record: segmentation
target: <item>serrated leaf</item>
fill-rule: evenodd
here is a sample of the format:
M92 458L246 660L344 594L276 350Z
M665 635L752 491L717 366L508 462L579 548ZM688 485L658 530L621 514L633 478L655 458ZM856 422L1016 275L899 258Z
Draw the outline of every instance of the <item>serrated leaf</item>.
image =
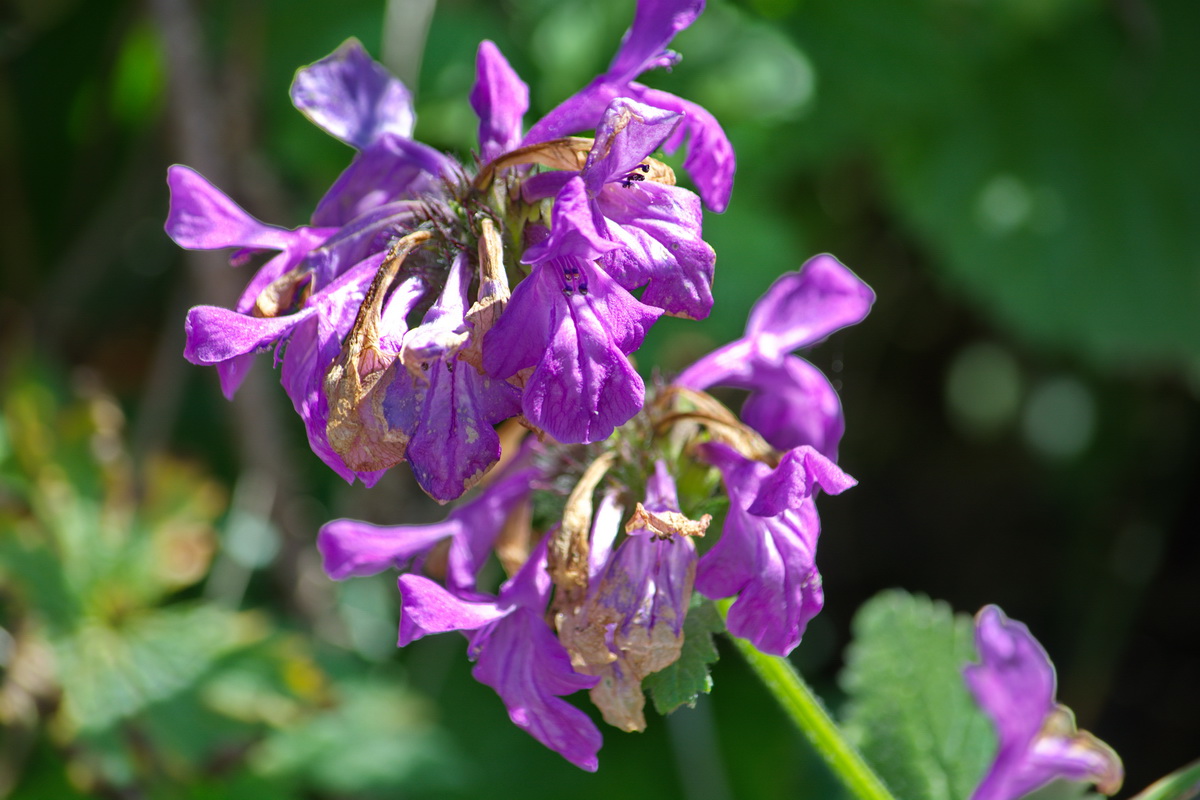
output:
M716 662L719 656L712 638L713 634L724 631L724 625L712 602L695 594L684 625L684 640L679 659L665 669L647 676L643 682L643 688L650 696L657 711L664 715L685 704L692 705L700 693L710 693L713 684L710 674L710 665Z
M962 667L975 658L971 617L953 613L947 605L895 590L878 595L860 609L853 623L854 638L839 682L850 697L844 714L847 733L897 796L912 800L958 800L968 797L981 778L997 747L992 725L972 700L962 678Z

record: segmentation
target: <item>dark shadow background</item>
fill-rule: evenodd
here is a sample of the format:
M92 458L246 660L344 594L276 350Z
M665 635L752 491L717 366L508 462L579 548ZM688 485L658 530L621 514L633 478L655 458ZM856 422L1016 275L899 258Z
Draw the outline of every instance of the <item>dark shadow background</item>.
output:
M700 101L721 119L738 151L739 171L729 212L706 219L706 236L718 251L717 308L706 323L660 322L638 361L670 371L740 332L748 307L778 274L825 250L852 267L879 295L870 318L809 354L840 386L848 423L840 461L861 485L824 503L820 561L828 602L794 659L836 705L836 674L855 608L878 591L896 586L942 599L968 614L991 602L1028 624L1057 662L1060 700L1125 759L1128 795L1200 753L1200 414L1200 163L1199 6L1189 0L1005 0L984 4L944 0L744 0L716 3L673 44L685 57L672 73L646 75L646 82ZM542 796L833 797L836 791L732 652L723 652L712 697L636 737L607 730L599 775L580 774L511 726L492 692L470 680L460 640L424 641L397 656L390 648L395 607L390 579L331 587L320 574L311 542L320 523L343 514L389 522L439 519L401 467L370 492L340 484L306 451L302 431L265 360L233 404L221 398L215 375L181 359L185 308L196 303L230 304L244 279L217 255L180 253L164 235L167 164L189 163L265 221L299 226L351 153L292 110L286 93L293 72L355 35L417 90L417 139L466 154L476 135L467 99L478 40L493 38L531 86L535 113L545 111L607 65L633 4L556 0L406 2L25 0L0 6L0 349L6 392L44 383L67 405L90 388L116 400L131 461L142 475L160 453L195 465L223 485L232 504L212 525L228 540L234 513L254 509L271 531L267 556L249 560L232 605L260 612L273 640L303 640L332 692L313 708L337 708L339 683L383 678L409 688L444 752L378 777L348 754L327 773L298 757L265 768L256 743L291 723L228 732L189 746L158 743L136 716L87 738L56 728L54 691L9 735L22 745L0 764L0 785L21 797L175 797ZM0 625L19 643L39 612L10 567L0 594ZM0 496L0 537L18 533L37 516L10 464ZM212 574L166 601L222 602ZM18 441L19 416L6 404L7 440ZM351 714L334 739L367 733ZM15 660L5 655L5 685L15 684ZM367 763L395 759L384 746Z

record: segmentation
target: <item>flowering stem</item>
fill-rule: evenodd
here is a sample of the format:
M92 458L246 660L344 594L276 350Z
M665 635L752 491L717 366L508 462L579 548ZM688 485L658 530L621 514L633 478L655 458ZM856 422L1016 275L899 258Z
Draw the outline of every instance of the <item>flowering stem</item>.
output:
M749 641L730 635L730 638L783 709L805 735L829 767L854 797L860 800L896 800L857 750L845 738L818 698L787 659L762 653ZM724 620L733 599L717 600L717 607Z

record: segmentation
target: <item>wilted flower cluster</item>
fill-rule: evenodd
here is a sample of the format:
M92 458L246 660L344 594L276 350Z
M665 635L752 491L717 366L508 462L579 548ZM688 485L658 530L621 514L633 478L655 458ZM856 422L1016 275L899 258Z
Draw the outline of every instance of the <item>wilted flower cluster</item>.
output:
M385 469L406 459L423 489L441 503L458 497L482 478L501 456L493 425L515 416L561 443L601 442L642 408L646 387L628 360L659 315L704 318L711 308L714 253L701 236L701 197L675 185L673 170L651 156L659 149L686 148L685 166L710 208L722 211L728 202L734 170L732 147L713 117L693 103L634 82L643 71L676 61L665 45L702 11L703 2L644 1L609 70L523 133L529 90L490 41L480 45L471 104L479 117L479 164L465 165L410 138L415 120L409 91L352 41L297 74L291 93L294 104L318 126L358 150L352 162L317 205L310 225L290 230L256 221L194 171L177 165L170 170L171 208L166 230L183 248L235 248L235 266L264 251L277 253L252 277L234 309L196 307L188 313L186 358L217 366L226 395L235 393L255 352L273 348L286 390L305 425L313 451L342 476L373 484Z
M856 484L835 462L844 425L839 398L826 376L796 353L867 316L873 292L832 256L819 256L777 280L753 308L743 336L703 357L674 378L647 385L629 360L660 315L705 318L713 304L714 252L702 237L702 204L724 211L733 185L734 155L723 131L705 108L635 81L645 71L677 62L666 44L702 12L703 0L643 0L608 70L525 131L528 90L492 42L480 44L470 104L479 118L478 155L467 165L411 139L415 119L409 92L353 41L296 74L292 102L321 128L355 148L354 159L318 204L309 225L291 229L260 223L189 167L171 167L168 233L183 248L232 249L235 267L269 253L233 309L197 306L187 314L187 359L216 366L225 395L234 395L255 353L271 350L314 452L342 477L372 485L386 469L406 460L423 490L443 504L476 490L437 524L383 526L342 519L324 525L317 538L326 571L335 579L399 569L400 646L432 633L463 632L477 679L497 691L515 724L583 769L595 769L602 737L593 722L562 697L585 688L607 722L626 731L645 728L643 679L678 662L693 598L730 599L726 628L767 654L788 655L825 601L815 556L820 527L815 498ZM1001 754L975 798L1007 798L1052 771L1098 777L1104 765L1053 709L1053 672L1021 655L1038 647L1022 629L985 610L980 622L982 664L968 670L970 686L1001 729ZM698 195L676 185L673 171L653 154L680 148ZM706 392L715 386L747 393L738 415ZM483 576L494 552L508 579L493 594Z

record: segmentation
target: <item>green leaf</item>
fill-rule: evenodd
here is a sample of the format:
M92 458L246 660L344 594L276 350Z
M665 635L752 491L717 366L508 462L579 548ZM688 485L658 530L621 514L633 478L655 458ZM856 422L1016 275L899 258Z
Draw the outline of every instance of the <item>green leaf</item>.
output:
M679 659L665 669L647 676L643 682L643 689L649 693L656 709L661 714L666 714L685 704L692 705L700 693L707 693L711 691L713 684L709 671L710 665L716 662L719 656L712 638L713 634L723 632L724 625L712 602L695 593L684 626L684 640Z
M840 681L849 698L844 716L846 732L897 796L913 800L959 800L968 796L979 781L997 746L990 722L975 705L964 684L961 669L974 658L973 624L969 615L954 615L947 605L895 590L876 596L859 610L853 623L854 637Z
M88 621L70 636L59 640L55 647L64 694L64 709L72 723L84 732L101 730L155 702L188 688L205 675L218 657L259 637L262 631L252 615L236 613L211 606L177 606L141 613L114 626Z
M1200 759L1187 765L1155 782L1133 798L1131 800L1189 800L1200 796Z
M1104 800L1104 796L1094 792L1089 784L1062 780L1057 780L1025 796L1022 800Z
M344 680L339 686L339 705L274 732L252 758L252 766L264 777L299 779L331 792L338 793L401 787L411 791L416 787L454 788L465 774L444 731L434 723L433 712L424 700L393 680Z

